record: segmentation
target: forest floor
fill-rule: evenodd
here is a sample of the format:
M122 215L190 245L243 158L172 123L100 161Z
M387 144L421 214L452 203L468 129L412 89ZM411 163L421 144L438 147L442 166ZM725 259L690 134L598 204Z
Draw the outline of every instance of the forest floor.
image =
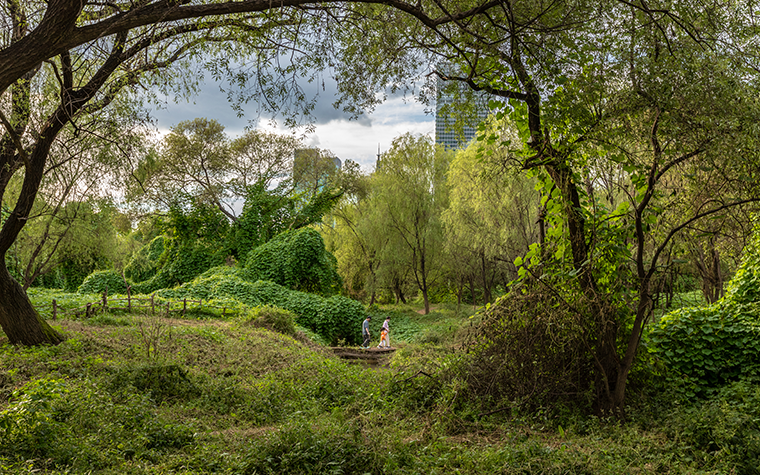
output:
M61 319L52 323L67 339L55 347L26 348L13 346L0 338L0 473L196 474L201 473L280 474L541 474L744 473L729 458L707 451L696 451L689 440L681 439L659 421L635 412L642 420L621 424L583 415L560 415L550 412L523 414L514 410L480 417L482 402L467 401L462 380L446 375L445 369L462 362L461 343L471 320L450 305L441 304L428 315L419 315L417 306L385 306L374 311L391 316L394 351L388 358L386 372L338 359L328 348L257 327L242 319L181 319L147 315L102 314L90 319Z

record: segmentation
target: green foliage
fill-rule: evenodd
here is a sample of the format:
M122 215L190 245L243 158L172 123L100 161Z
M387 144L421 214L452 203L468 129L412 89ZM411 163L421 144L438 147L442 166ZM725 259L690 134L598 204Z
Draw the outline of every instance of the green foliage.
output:
M337 263L334 256L326 250L321 235L316 230L309 228L302 228L297 230L281 233L273 239L251 251L246 261L245 269L250 280L267 280L292 289L320 294L326 296L334 294L340 289L341 281L336 269Z
M290 310L298 315L297 323L314 331L320 333L317 329L317 322L319 318L319 313L322 308L322 303L325 299L317 295L303 292L293 291L288 291L281 295L282 300L276 301L278 306ZM276 291L271 285L261 285L261 288ZM267 281L259 281L263 284ZM326 337L326 335L321 336Z
M635 423L617 424L585 415L573 421L563 418L560 422L546 409L531 412L485 399L482 406L462 397L469 391L457 371L464 355L443 353L431 346L407 345L392 355L388 369L369 368L342 361L324 351L315 351L289 337L239 322L189 321L175 325L165 347L166 362L147 364L141 351L138 324L144 316L134 316L130 326L90 326L90 321L58 320L69 339L56 347L26 348L0 344L0 388L0 418L17 421L10 439L0 440L0 472L7 473L247 473L401 473L438 475L499 473L507 475L527 473L617 475L624 473L720 474L725 473L750 474L757 465L757 425L758 389L752 385L736 386L692 410L680 410L645 431ZM457 318L418 314L409 307L390 309L392 325L404 319L423 328L453 324ZM21 416L24 400L43 399L33 417ZM485 415L506 406L512 410ZM371 308L378 319L382 309Z
M107 270L105 271L96 271L89 275L78 288L77 292L81 294L88 294L108 292L110 294L126 294L126 287L124 279L116 270Z
M165 236L161 235L156 237L136 252L124 270L125 276L133 282L142 282L149 279L155 275L157 271L160 258L164 251L166 240Z
M713 305L702 308L686 308L677 310L663 317L657 327L652 330L651 336L655 351L664 358L669 368L675 372L675 376L686 378L686 396L693 397L695 392L702 394L706 391L719 387L726 383L743 377L759 375L760 369L760 302L752 304L738 304L723 300Z
M686 381L685 388L686 396L710 392L726 383L742 378L760 376L760 267L760 228L756 228L752 243L745 251L745 256L739 269L729 285L725 297L714 304L705 307L683 308L665 315L651 333L654 350L661 355L677 377L683 377Z
M250 251L288 230L295 230L318 223L322 220L323 216L333 208L343 193L331 187L318 190L312 195L292 191L288 189L289 181L283 181L275 188L270 190L264 182L247 187L242 215L233 224L230 240L230 246L238 259L244 259Z
M296 330L294 314L292 312L268 305L254 307L249 313L249 317L251 322L254 326L266 328L287 335L294 335Z
M273 306L291 312L295 317L295 323L319 334L326 339L333 342L343 339L347 342L357 342L361 321L364 317L364 308L360 303L344 297L335 296L327 298L314 294L291 290L273 282L261 280L252 282L247 271L222 266L211 269L197 278L176 288L160 290L156 294L162 298L180 299L185 298L208 299L232 299L252 308L265 305Z
M5 431L0 448L0 463L4 459L18 463L24 460L31 464L28 470L35 471L41 467L73 469L78 472L97 471L122 464L131 460L155 461L164 453L192 445L195 441L194 431L185 425L169 422L157 416L149 400L126 390L113 395L96 385L65 386L62 381L43 379L29 382L14 395L15 399L0 416L0 431L7 422L11 431Z
M693 459L721 458L727 466L732 468L730 472L741 475L760 474L760 385L746 381L739 381L725 386L713 396L693 405L679 408L668 419L667 432L672 436L689 442L688 452Z
M287 196L286 190L280 186L272 190L268 189L266 183L257 183L247 188L242 213L232 227L231 240L231 246L235 251L235 256L242 261L250 251L267 242L275 236L288 229L290 223L283 219L283 214L292 214L292 202Z
M473 317L475 325L466 342L468 356L461 375L466 381L470 392L480 401L489 401L495 404L516 404L527 408L550 407L564 404L589 410L590 389L593 379L593 360L584 341L586 330L582 323L582 316L575 313L578 308L570 308L553 293L542 293L534 289L524 294L515 291L499 299L492 305L485 307L477 317ZM583 302L579 299L574 305L580 306Z
M536 179L524 176L516 168L503 165L515 156L514 147L518 142L516 127L505 119L500 121L490 120L480 126L481 133L487 135L490 140L474 141L465 149L458 151L447 172L447 183L450 189L450 204L442 214L446 233L446 246L449 251L453 274L463 276L475 273L480 269L485 272L510 274L508 280L514 279L514 267L509 265L517 256L523 256L531 244L539 241L538 229L535 225L538 218L540 195L536 187Z
M229 223L223 213L213 206L194 206L188 213L177 207L171 207L164 231L170 236L164 242L165 249L158 262L159 270L148 280L135 284L132 289L136 293L151 293L159 289L168 288L187 282L212 267L222 264L228 255L228 251L223 244L229 228Z
M379 282L385 287L391 289L398 295L408 280L414 282L427 302L428 288L441 276L443 267L443 225L441 216L448 203L448 189L446 181L446 172L454 153L435 145L430 138L416 136L407 133L394 139L391 149L382 156L372 179L371 210L361 217L370 221L364 225L370 229L364 231L374 234L368 240L372 249L382 264L377 266Z
M156 363L131 367L120 368L113 376L110 385L112 391L119 391L128 386L132 387L143 393L158 404L170 401L191 399L201 392L189 378L186 370L175 364Z
M39 379L28 383L12 393L10 407L0 412L0 454L7 455L11 452L28 456L39 456L53 450L58 438L65 429L55 418L51 410L54 400L61 398L66 389L65 383L61 380L47 379Z
M13 262L11 267L21 283L52 288L62 288L69 291L75 291L86 276L95 270L110 268L121 263L126 258L129 251L113 224L114 217L117 213L112 203L107 200L97 200L93 198L82 201L70 200L64 206L56 207L42 198L35 202L35 218L29 220L17 239L13 248Z
M350 343L358 343L359 341L361 324L365 317L365 310L363 306L360 302L341 296L333 296L322 301L316 319L316 331L333 343L337 343L340 340Z
M314 425L297 421L266 437L261 446L251 453L246 462L243 474L331 474L335 475L349 473L377 473L376 456L363 438L362 431L357 427L346 427L340 424Z

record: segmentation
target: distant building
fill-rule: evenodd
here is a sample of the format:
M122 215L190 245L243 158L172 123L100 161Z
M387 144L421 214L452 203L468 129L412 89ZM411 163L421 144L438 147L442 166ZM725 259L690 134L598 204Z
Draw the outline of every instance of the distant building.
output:
M454 105L457 100L464 100L467 86L457 82L454 87L458 89L454 91L444 91L445 87L451 88L450 82L443 81L438 77L437 83L435 143L443 145L446 149L464 149L477 134L477 125L488 117L489 113L488 104L488 95L484 93L471 93L474 107L474 115L468 113L469 117L461 117L458 122L456 115L463 111L457 111Z

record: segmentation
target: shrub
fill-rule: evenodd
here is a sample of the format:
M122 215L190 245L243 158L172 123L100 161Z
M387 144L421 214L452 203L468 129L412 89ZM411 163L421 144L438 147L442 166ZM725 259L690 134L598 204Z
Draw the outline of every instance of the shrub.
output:
M54 418L52 407L54 401L62 397L66 390L64 382L60 380L46 379L41 379L30 382L12 393L12 401L8 408L0 412L0 455L31 458L45 455L54 448L58 440L65 437L66 427Z
M165 265L159 269L155 275L148 280L133 285L133 292L145 294L154 292L160 289L168 288L188 282L213 267L222 264L225 259L224 252L219 250L217 245L203 242L191 243L168 248L165 255L167 261Z
M136 252L130 261L124 269L125 276L135 282L142 282L151 278L155 275L159 266L159 260L165 249L165 236L162 235L155 238Z
M703 395L724 384L748 376L758 375L760 369L760 304L737 304L724 300L708 307L679 309L665 316L651 334L654 350L664 358L669 369L673 371L677 377L684 377L688 382L685 396L692 397L696 394Z
M756 224L755 233L751 245L747 247L741 266L729 284L725 297L714 304L705 307L679 309L664 316L651 333L655 351L663 357L667 365L679 377L683 377L688 381L686 395L692 397L696 393L705 395L723 384L742 378L760 375L760 224Z
M248 457L244 470L244 474L297 474L301 475L314 474L379 473L380 466L376 463L376 456L367 445L360 430L356 427L334 424L330 426L312 426L299 421L291 424L267 436Z
M271 281L249 281L250 275L245 272L231 268L215 267L189 282L172 289L163 289L156 292L159 297L164 298L179 299L187 297L197 299L232 299L250 307L266 305L280 308L292 313L296 324L316 332L329 341L336 341L342 339L348 342L358 342L360 323L364 316L364 308L359 302L340 296L334 296L327 299L315 294L291 290Z
M199 395L200 391L188 377L187 371L175 364L165 364L157 363L119 369L114 375L110 384L111 390L117 390L126 386L130 386L150 396L156 403L160 403L171 400L183 400L190 399Z
M505 400L511 404L522 405L529 409L565 404L588 408L589 398L587 392L593 381L593 367L583 339L585 329L579 323L579 318L553 294L532 289L526 293L514 292L499 299L478 317L465 345L469 354L462 376L478 400L498 402Z
M758 474L760 465L760 385L746 381L740 381L725 386L714 396L700 403L679 409L672 414L666 426L671 434L680 438L696 458L709 454L733 466L731 473L744 474Z
M324 298L317 295L295 291L286 291L286 293L282 294L279 300L275 300L278 306L291 311L296 314L296 322L300 325L322 334L318 329L317 322L319 312Z
M247 258L245 269L248 275L249 280L264 280L271 281L294 290L317 293L326 296L337 293L342 282L337 272L337 262L334 256L326 250L321 236L316 230L309 228L302 228L297 230L289 231L280 234L268 242L259 246L250 252Z
M361 323L366 316L365 309L361 303L351 299L341 296L333 296L322 301L316 319L316 331L327 338L333 344L340 340L344 340L348 343L359 343Z
M82 294L91 293L102 293L107 291L110 294L122 294L126 293L126 287L124 279L119 273L114 270L107 270L103 271L96 271L89 275L78 288L78 293Z
M295 334L295 321L293 313L287 310L272 306L266 305L260 307L256 307L250 311L251 322L254 326L266 328L277 332L291 336Z

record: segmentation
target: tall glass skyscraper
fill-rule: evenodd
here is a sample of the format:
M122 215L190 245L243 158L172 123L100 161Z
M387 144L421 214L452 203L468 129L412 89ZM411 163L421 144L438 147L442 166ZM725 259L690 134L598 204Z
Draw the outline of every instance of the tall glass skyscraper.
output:
M470 92L468 98L466 85L458 82L452 85L451 83L438 78L437 82L435 142L442 145L448 149L457 149L464 148L477 136L477 126L488 117L489 112L488 105L488 95L482 92L476 93ZM461 107L461 101L467 101L469 107Z

